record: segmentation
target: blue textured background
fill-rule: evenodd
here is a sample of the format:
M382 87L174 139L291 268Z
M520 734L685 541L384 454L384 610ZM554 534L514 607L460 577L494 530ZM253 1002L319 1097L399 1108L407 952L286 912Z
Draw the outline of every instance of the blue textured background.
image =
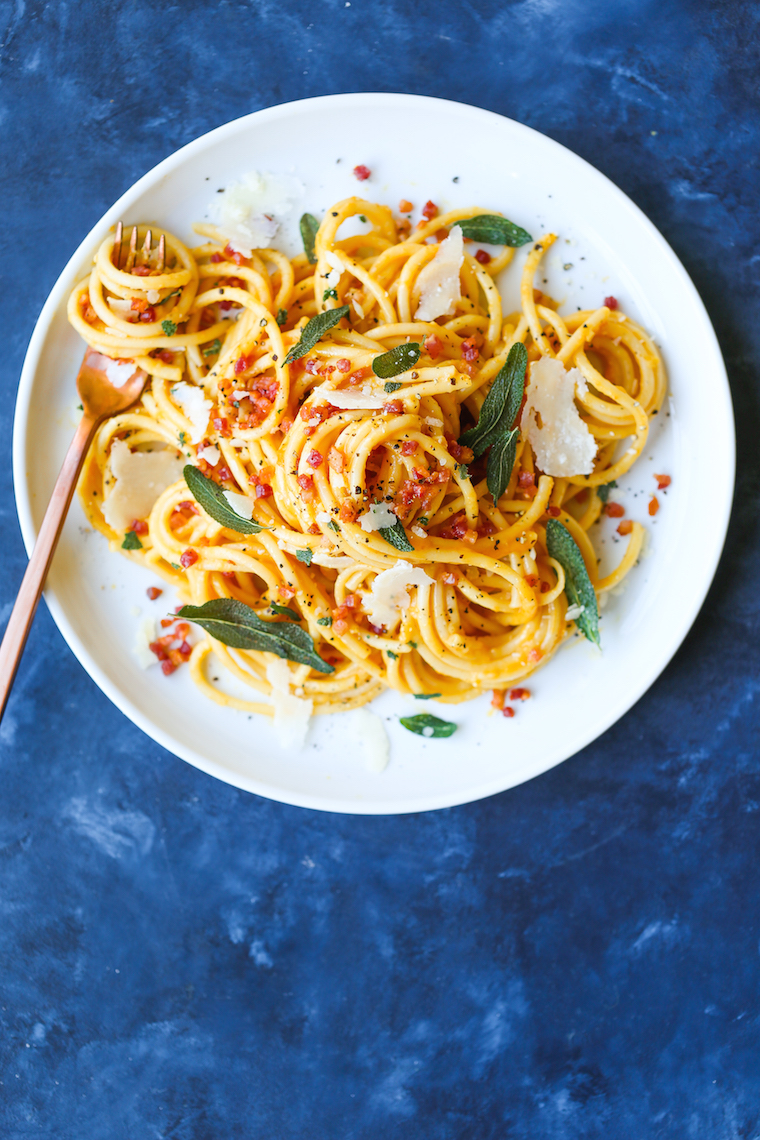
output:
M117 2L2 0L0 7L0 145L3 338L0 421L7 457L0 471L0 620L5 621L25 562L11 494L9 442L17 376L36 315L67 257L109 204L141 174L177 147L232 117L285 100L356 88L411 91L468 101L526 122L580 153L630 194L675 246L707 303L728 363L739 424L739 473L736 506L725 555L707 603L682 651L637 707L593 746L542 778L486 802L417 817L351 819L286 808L218 784L158 748L114 710L77 665L42 606L0 735L0 1136L78 1140L348 1138L690 1138L751 1140L760 1136L760 840L758 536L759 193L758 4L696 0L595 2L399 0Z

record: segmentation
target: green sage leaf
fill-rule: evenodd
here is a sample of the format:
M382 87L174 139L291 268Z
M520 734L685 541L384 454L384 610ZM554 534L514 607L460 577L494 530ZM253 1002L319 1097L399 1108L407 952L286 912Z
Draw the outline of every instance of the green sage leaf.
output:
M610 490L617 487L617 482L613 480L607 484L601 485L596 488L596 492L600 500L605 504L607 503L609 496Z
M527 365L527 351L520 341L511 348L504 365L495 378L481 408L478 423L460 437L459 443L472 449L476 457L484 453L499 435L511 429L522 403Z
M129 550L134 550L143 549L143 545L136 533L133 531L128 531L125 535L122 545L122 549Z
M232 648L268 652L285 659L308 666L320 673L334 673L334 667L325 662L315 651L312 639L306 630L296 624L264 621L248 606L234 598L223 598L210 601L200 606L187 605L182 607L176 616L198 624L215 639Z
M400 389L403 385L399 382L391 382L389 381L384 384L383 388L386 393L390 394Z
M507 219L497 215L482 214L471 218L458 221L454 223L461 228L463 236L477 242L514 247L519 247L533 240L529 233Z
M567 527L556 519L550 518L546 526L546 542L549 555L561 564L565 572L565 592L570 605L583 606L583 611L574 621L587 639L600 646L597 599L580 550Z
M203 475L195 466L186 465L183 470L184 478L193 497L212 519L221 525L241 534L255 534L271 528L263 526L255 521L245 519L234 511L224 495L222 488L211 479Z
M400 374L414 367L420 359L421 349L419 343L411 342L394 347L386 352L375 357L372 362L372 371L380 378L387 379Z
M406 729L419 735L431 738L443 738L451 736L458 727L456 723L446 721L431 714L424 713L400 718L400 722Z
M303 356L313 348L323 336L343 318L348 316L349 306L345 305L338 308L324 311L309 320L302 330L299 341L290 350L285 359L286 365Z
M443 694L439 693L418 693L413 695L415 699L433 699L438 698Z
M299 223L301 236L307 258L310 264L315 264L317 260L314 249L316 236L320 223L314 216L308 213L304 213L301 218Z
M296 550L296 556L298 561L304 563L308 566L310 566L312 561L314 552L311 548L305 548Z
M333 625L333 618L330 616L325 616L317 619L317 625L329 627Z
M491 446L487 462L486 480L488 489L493 498L496 505L506 489L510 479L515 460L517 441L519 434L519 430L515 428L496 439Z
M217 338L202 350L205 357L216 354L221 350L221 340Z
M385 541L400 551L405 552L410 552L415 549L410 543L401 521L398 518L392 527L379 528L379 532Z
M269 607L273 614L286 617L290 620L295 621L300 621L301 619L300 615L292 609L274 602L270 602Z

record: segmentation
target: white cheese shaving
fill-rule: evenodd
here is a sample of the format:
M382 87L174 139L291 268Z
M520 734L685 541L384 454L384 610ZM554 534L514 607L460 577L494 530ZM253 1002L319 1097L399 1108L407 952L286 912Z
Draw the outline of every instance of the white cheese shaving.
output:
M371 505L367 511L359 516L356 521L360 524L362 530L368 533L379 530L383 528L393 527L398 520L397 515L384 503L376 503Z
M461 299L460 271L464 260L463 239L461 228L453 225L448 237L441 242L435 256L421 271L418 277L418 283L420 287L420 299L415 315L416 320L431 321L441 316L453 314L456 302Z
M313 709L312 699L303 700L290 693L290 672L287 662L280 658L274 658L266 662L266 677L272 688L271 698L274 709L274 728L281 746L301 748L304 743Z
M411 586L422 586L433 583L433 579L429 577L421 567L413 567L411 563L400 558L394 566L378 574L373 583L370 594L364 597L363 604L365 611L374 625L383 626L390 632L396 627L404 610L408 609L410 602L408 590Z
M212 406L212 402L204 397L203 390L195 385L183 381L173 386L170 391L173 398L180 407L191 424L192 428L190 442L196 444L201 441L207 427Z
M104 518L108 525L118 532L125 532L134 520L148 517L156 501L166 488L181 479L185 461L171 449L132 452L124 440L114 440L109 459L110 470L115 480L106 493L101 507Z
M415 525L410 528L412 534L420 538L427 538L427 533L422 527Z
M100 353L98 356L91 356L89 362L91 367L102 370L113 387L120 388L136 373L137 367L133 360L127 362L113 359Z
M205 447L197 450L197 457L204 460L212 467L216 467L219 462L221 455L219 448L213 445L209 445Z
M281 220L291 210L293 202L303 193L304 186L297 178L266 173L251 172L243 176L242 181L229 183L223 194L217 195L209 205L209 212L218 229L228 240L232 250L250 258L253 249L268 247L276 234Z
M159 302L160 298L160 292L154 289L150 289L152 290L148 290L146 297L149 304L154 305Z
M330 513L326 511L318 511L315 516L316 522L320 523L325 524L329 523L331 519Z
M342 390L331 389L327 385L322 385L314 391L314 397L321 397L335 407L347 410L381 409L384 403L384 398L381 394L370 391Z
M341 276L344 269L344 265L339 256L332 251L326 251L325 257L332 270L327 274L325 279L330 287L336 287L340 281Z
M568 621L574 621L585 612L585 606L577 604L568 607L566 611L565 618Z
M359 302L354 297L352 300L352 304L358 316L362 319L366 316L363 308Z
M597 449L595 438L579 415L574 399L577 389L580 394L586 391L585 381L577 368L567 371L561 361L545 355L531 366L526 402L521 419L521 428L533 448L539 468L549 476L566 477L591 473Z
M108 305L115 315L124 316L132 312L132 303L130 298L124 299L111 296L107 300Z
M387 767L390 753L390 745L384 723L378 715L364 707L354 711L353 725L364 746L364 763L366 770L379 774Z
M253 502L248 496L229 490L224 490L223 494L231 508L238 515L247 520L251 520L253 516Z
M133 651L141 668L146 669L157 663L158 659L154 653L149 649L150 644L156 641L156 624L154 618L145 618L138 625L133 647Z
M249 392L246 390L234 390L231 394L231 399L234 401L239 401L249 396Z

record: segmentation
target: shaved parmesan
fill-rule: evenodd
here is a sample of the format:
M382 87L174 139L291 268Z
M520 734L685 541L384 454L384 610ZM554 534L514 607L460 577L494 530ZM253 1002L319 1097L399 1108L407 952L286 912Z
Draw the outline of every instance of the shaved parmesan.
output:
M368 533L379 530L382 528L393 527L398 520L397 515L384 503L376 503L371 505L367 511L358 517L356 521L360 524L362 530Z
M379 409L383 407L384 401L382 394L369 391L340 390L332 389L324 384L315 390L315 395L323 398L333 406L344 410Z
M281 219L290 212L293 203L303 192L303 185L297 178L266 173L251 172L243 176L242 181L229 183L223 194L217 195L209 207L209 212L223 236L227 238L231 249L249 258L254 248L268 247L278 230Z
M149 304L153 305L157 304L160 300L160 292L154 289L152 289L147 291L146 297Z
M415 316L416 320L430 321L442 316L453 314L456 302L461 299L460 272L464 260L463 239L461 228L453 225L447 238L441 242L435 256L421 271L417 279L421 291L419 303Z
M366 316L363 308L356 298L352 298L352 304L358 316L362 319Z
M374 625L383 626L389 631L393 630L399 622L402 612L409 608L410 601L408 589L413 586L425 586L434 582L421 567L413 567L411 563L400 558L394 566L382 572L375 577L370 594L364 596L363 603L365 611Z
M326 276L326 281L330 287L335 287L339 283L344 267L340 257L332 251L327 251L324 256L331 268L330 272Z
M301 748L304 743L313 709L312 699L303 700L290 693L290 674L288 663L283 659L274 657L266 663L266 677L272 688L271 698L274 709L274 727L280 744L284 747Z
M104 498L101 509L108 525L118 532L125 532L135 519L146 519L162 492L182 477L184 462L172 449L132 452L125 441L115 439L109 458L110 471L115 481L109 488Z
M234 512L246 520L251 520L253 516L253 502L248 496L232 491L224 490L223 495Z
M131 298L123 299L112 296L107 298L107 302L110 309L118 316L125 316L133 311L132 306Z
M154 618L145 618L138 626L133 647L134 653L141 668L146 669L157 663L158 659L148 646L156 640L156 624Z
M580 617L585 610L585 606L579 604L575 604L567 608L565 615L565 619L568 621L573 621Z
M535 454L538 467L548 475L560 477L591 473L598 444L580 416L575 403L576 387L580 395L587 390L584 378L578 369L567 371L560 360L545 356L531 365L526 401L521 420L521 427Z
M111 358L103 354L92 354L87 361L90 367L103 371L112 387L120 388L136 373L137 367L133 360L125 361ZM115 333L119 336L124 334Z
M180 407L192 426L190 441L195 445L201 441L207 427L212 406L212 402L204 397L203 390L195 385L183 381L173 386L170 390L173 399Z
M354 727L364 746L364 763L366 770L376 773L382 772L388 765L390 749L390 745L385 727L381 718L370 710L365 708L356 709L353 717Z
M202 459L212 467L216 467L219 462L221 455L219 448L213 445L210 445L203 448L198 449L197 454L197 458Z

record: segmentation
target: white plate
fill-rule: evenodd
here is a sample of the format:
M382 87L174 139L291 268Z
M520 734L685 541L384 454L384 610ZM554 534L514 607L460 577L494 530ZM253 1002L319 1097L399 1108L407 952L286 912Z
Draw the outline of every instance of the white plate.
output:
M14 431L14 474L19 515L27 550L31 548L59 466L76 423L74 379L84 347L65 319L65 302L71 286L88 271L92 253L114 222L155 221L190 241L192 221L202 219L217 189L251 169L297 173L307 189L281 239L290 253L298 249L297 217L304 209L319 215L333 202L355 193L394 205L404 196L420 207L429 197L444 209L471 203L502 212L535 235L552 228L561 238L547 258L547 291L572 306L595 307L610 293L651 331L661 348L669 370L672 400L655 422L646 452L624 485L629 515L649 523L645 506L656 487L652 472L669 472L674 480L650 529L649 554L629 576L626 592L612 599L601 624L603 655L579 639L568 645L529 682L534 698L518 707L514 720L487 716L488 699L435 709L461 726L450 740L424 740L399 726L397 716L436 707L388 693L372 706L386 718L392 745L390 766L380 775L366 771L351 714L316 718L302 754L280 751L267 720L225 710L199 697L185 669L166 679L156 667L142 672L131 653L138 619L133 608L162 617L172 598L149 604L144 593L154 577L108 551L105 541L87 527L77 502L71 510L49 580L47 603L70 648L105 694L155 741L206 772L252 792L296 805L342 812L401 813L455 805L507 789L552 767L588 744L626 712L661 672L686 635L708 591L724 541L733 490L734 429L728 384L718 345L702 303L680 262L654 227L623 193L579 157L525 126L469 106L411 95L363 94L330 96L274 107L225 125L178 151L137 182L105 215L70 260L45 304L29 346L20 384ZM508 307L517 307L517 283L524 250L503 283ZM613 560L622 554L609 519L597 530ZM358 185L351 169L360 162L372 169L372 180ZM707 473L706 455L720 456Z

